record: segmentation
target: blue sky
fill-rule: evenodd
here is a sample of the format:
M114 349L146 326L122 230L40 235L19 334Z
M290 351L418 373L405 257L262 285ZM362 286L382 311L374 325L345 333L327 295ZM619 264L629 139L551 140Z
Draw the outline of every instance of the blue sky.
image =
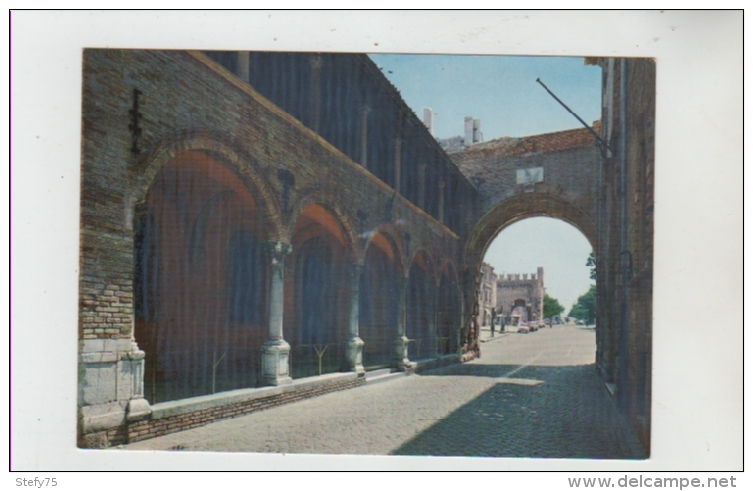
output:
M465 115L481 119L481 129L485 141L505 136L518 137L581 127L580 123L562 107L535 81L538 77L564 102L588 124L600 118L601 94L601 69L594 66L585 66L581 57L520 57L453 55L370 55L390 81L399 89L404 101L423 119L423 107L430 107L435 113L435 137L442 138L462 135ZM497 273L533 273L539 265L544 267L547 292L558 300L568 311L579 296L587 291L591 282L586 261L592 248L582 234L569 224L552 218L532 218L515 223L501 232L489 247L485 260L492 265Z
M538 77L562 100L589 124L600 117L600 90L601 68L593 66L584 66L582 57L539 57L448 55L369 55L390 81L399 89L404 100L422 119L423 107L431 107L435 113L435 137L444 138L462 134L464 116L471 116L480 119L485 140L508 136L524 136L580 127L580 123L566 111L535 81Z

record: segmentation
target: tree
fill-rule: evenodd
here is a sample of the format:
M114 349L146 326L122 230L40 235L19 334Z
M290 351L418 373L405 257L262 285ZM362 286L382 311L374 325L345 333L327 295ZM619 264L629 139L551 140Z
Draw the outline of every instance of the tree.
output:
M588 292L580 296L577 301L573 306L568 315L570 317L574 317L582 320L587 324L591 324L595 322L596 304L596 286L592 284Z
M591 267L590 274L590 279L595 280L597 279L596 265L595 254L592 250L590 254L587 261L586 266Z
M543 300L543 314L545 318L552 318L557 316L563 312L565 308L559 304L558 300L546 294Z

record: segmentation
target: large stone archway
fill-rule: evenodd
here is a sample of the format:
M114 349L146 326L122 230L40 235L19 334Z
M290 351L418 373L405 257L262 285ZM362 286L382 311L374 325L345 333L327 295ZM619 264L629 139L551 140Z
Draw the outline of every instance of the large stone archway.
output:
M466 243L465 252L466 264L478 271L487 249L493 240L501 230L516 222L527 218L540 217L546 217L560 219L572 225L584 235L594 250L598 250L598 239L597 224L593 217L577 205L554 195L543 193L523 193L504 200L500 202L481 217L474 227Z

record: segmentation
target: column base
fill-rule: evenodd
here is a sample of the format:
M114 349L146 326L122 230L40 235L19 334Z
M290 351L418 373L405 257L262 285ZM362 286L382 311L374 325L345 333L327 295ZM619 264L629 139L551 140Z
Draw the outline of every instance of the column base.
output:
M152 412L149 402L143 398L134 398L129 400L126 411L126 418L128 422L133 422L149 418Z
M396 339L394 343L395 351L395 365L398 370L403 370L408 371L413 368L413 363L409 360L408 355L408 346L409 340L406 336L401 336Z
M364 343L362 339L357 336L346 342L346 357L347 367L349 370L354 372L360 377L365 375L365 370L362 363L363 349Z
M266 341L261 348L261 353L262 371L261 378L264 385L278 386L292 383L289 370L289 361L290 345L282 339Z

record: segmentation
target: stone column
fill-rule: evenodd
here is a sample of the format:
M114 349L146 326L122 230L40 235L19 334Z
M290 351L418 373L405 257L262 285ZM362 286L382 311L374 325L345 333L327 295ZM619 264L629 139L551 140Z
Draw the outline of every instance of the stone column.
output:
M395 147L394 156L394 190L400 194L401 182L401 148L402 140L399 138L394 138L394 149Z
M312 70L311 99L311 124L310 128L315 132L318 133L318 129L320 116L320 74L322 63L322 59L320 55L315 55L310 59Z
M359 290L360 280L363 269L363 265L353 264L349 268L349 283L350 297L348 331L348 338L346 342L346 357L348 369L355 372L360 376L364 375L365 371L362 361L364 341L359 337Z
M248 51L239 51L237 54L237 74L240 79L247 83L251 82L250 81L250 60Z
M289 360L290 346L283 338L283 315L284 305L283 301L284 285L284 259L291 249L291 245L280 242L272 242L267 244L267 249L271 257L269 300L269 314L267 339L261 348L262 362L262 382L266 385L284 385L292 382L289 373Z
M427 163L419 163L419 178L418 201L419 207L424 210L426 210L426 171Z
M407 294L406 290L407 282L406 278L399 276L396 280L397 285L398 303L397 328L398 332L398 336L395 342L395 357L396 367L401 370L410 369L411 365L408 355L408 344L409 340L406 336L406 332Z
M129 422L132 422L147 418L151 413L150 405L144 396L144 382L145 352L139 349L134 339L131 339L131 349L121 357L121 363L123 366L121 370L131 375L131 396L128 403L126 413L126 417Z
M367 167L367 154L368 150L367 141L367 118L371 108L365 104L360 107L360 163L363 167Z
M444 223L444 195L445 183L441 181L438 185L439 194L438 195L438 220L440 223Z

